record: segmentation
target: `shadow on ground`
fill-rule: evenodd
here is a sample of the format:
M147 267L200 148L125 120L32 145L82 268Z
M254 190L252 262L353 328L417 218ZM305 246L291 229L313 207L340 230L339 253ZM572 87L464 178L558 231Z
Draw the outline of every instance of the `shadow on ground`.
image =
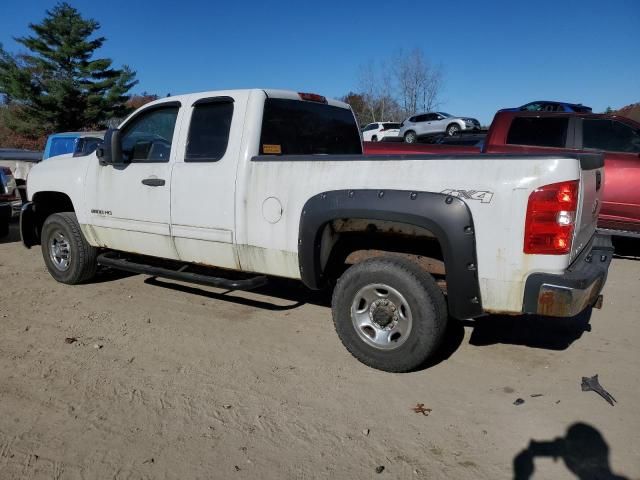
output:
M474 320L461 321L450 317L442 344L438 352L420 370L432 367L451 357L464 341L464 330L466 326L472 329L469 344L476 346L485 346L497 344L509 344L541 349L556 350L564 350L581 337L583 333L591 330L590 321L591 309L587 309L578 316L569 318L542 317L531 315L508 316L504 315L492 315ZM154 277L144 279L146 284L216 300L220 300L251 307L273 311L284 311L296 309L306 304L316 305L329 309L331 305L330 293L326 291L311 291L298 281L279 278L271 278L266 286L252 290L253 294L264 296L264 300L251 294L251 298L233 291L214 292L197 286L176 283ZM283 305L277 304L269 300L276 298L290 303ZM327 315L329 320L331 314L328 310Z
M513 458L514 480L527 480L531 479L535 470L535 459L539 457L549 457L555 460L560 459L564 462L566 468L580 480L627 480L627 478L616 474L611 471L609 460L610 449L603 436L595 427L585 423L575 423L568 428L565 436L548 441L539 441L531 440L528 446Z
M492 315L462 322L473 329L470 339L470 344L477 346L483 346L497 344L505 344L520 345L534 348L552 350L564 350L581 337L583 333L591 331L590 321L592 309L588 308L578 315L570 318L550 317L545 317L530 315L509 316L505 315Z

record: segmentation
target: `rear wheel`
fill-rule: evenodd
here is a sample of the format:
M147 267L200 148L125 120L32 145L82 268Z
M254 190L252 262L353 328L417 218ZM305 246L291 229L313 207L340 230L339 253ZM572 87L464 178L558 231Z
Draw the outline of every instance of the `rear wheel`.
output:
M391 372L403 372L412 370L420 366L435 353L443 337L447 320L447 310L444 296L431 275L409 260L397 258L377 258L364 261L349 268L337 282L332 299L332 311L335 328L342 342L352 355L365 364L374 368Z
M411 131L408 131L404 136L404 141L407 143L416 143L417 139L417 136L415 132Z
M461 129L459 125L457 124L452 124L448 126L446 132L448 136L454 136L460 133Z
M378 141L378 137L375 135L374 135L371 140L372 142L376 142Z
M42 231L41 240L43 257L49 272L56 281L67 284L76 284L84 282L90 279L95 275L97 268L96 258L97 249L88 244L81 231L74 212L65 212L51 215L45 220Z

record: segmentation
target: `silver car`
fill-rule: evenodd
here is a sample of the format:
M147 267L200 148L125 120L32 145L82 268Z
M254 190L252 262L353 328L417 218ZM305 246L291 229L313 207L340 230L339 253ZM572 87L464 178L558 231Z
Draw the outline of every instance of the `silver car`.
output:
M399 136L404 138L405 142L410 143L414 143L422 138L433 137L444 135L453 136L463 132L480 130L481 126L478 120L474 118L462 117L457 117L444 112L433 112L415 115L402 122Z

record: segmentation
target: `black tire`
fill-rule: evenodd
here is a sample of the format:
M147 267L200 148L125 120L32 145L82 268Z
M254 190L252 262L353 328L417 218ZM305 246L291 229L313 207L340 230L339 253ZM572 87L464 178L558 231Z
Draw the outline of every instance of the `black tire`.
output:
M386 258L370 259L352 266L340 277L333 292L332 311L335 329L343 344L354 357L370 367L389 372L407 372L422 366L437 350L443 338L448 318L446 303L444 296L431 275L412 262L402 258ZM409 309L410 329L398 346L377 347L365 339L365 329L358 330L353 319L352 308L361 308L357 301L362 291L380 285L389 287L402 295ZM372 319L377 318L374 314L376 301L363 309ZM392 322L387 327L394 327Z
M416 143L417 141L417 137L416 133L412 131L409 131L405 133L404 137L404 141L407 143Z
M372 142L376 142L378 141L378 137L375 135L374 135L371 140Z
M93 278L97 270L97 249L88 244L82 233L75 214L71 212L64 212L51 215L45 221L42 229L41 240L42 252L45 263L51 276L59 282L72 285L85 282ZM55 236L58 247L63 244L68 247L57 251L58 256L52 243ZM64 269L62 263L66 256L67 265ZM63 237L64 242L58 240ZM67 253L60 253L66 251Z
M4 221L4 220L0 218L0 238L6 237L9 233L10 228L9 223L8 221Z
M459 134L461 130L460 126L457 124L453 123L448 126L446 130L446 134L449 136L454 136Z

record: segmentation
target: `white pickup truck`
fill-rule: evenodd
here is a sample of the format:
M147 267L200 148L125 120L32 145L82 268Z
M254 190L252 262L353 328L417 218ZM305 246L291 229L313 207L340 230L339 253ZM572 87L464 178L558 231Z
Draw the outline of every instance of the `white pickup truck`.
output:
M332 307L335 329L347 349L364 364L387 371L407 371L419 367L437 350L449 316L466 319L493 313L571 316L599 303L612 253L610 240L595 233L603 182L603 158L598 155L494 155L446 157L434 155L363 156L358 126L348 105L313 94L258 89L209 92L160 99L137 110L116 129L107 131L102 147L86 157L61 156L34 166L28 180L28 202L21 213L21 235L27 248L41 243L46 268L57 281L69 284L90 281L99 265L174 279L236 289L259 288L271 275L301 280L309 289L333 288Z

